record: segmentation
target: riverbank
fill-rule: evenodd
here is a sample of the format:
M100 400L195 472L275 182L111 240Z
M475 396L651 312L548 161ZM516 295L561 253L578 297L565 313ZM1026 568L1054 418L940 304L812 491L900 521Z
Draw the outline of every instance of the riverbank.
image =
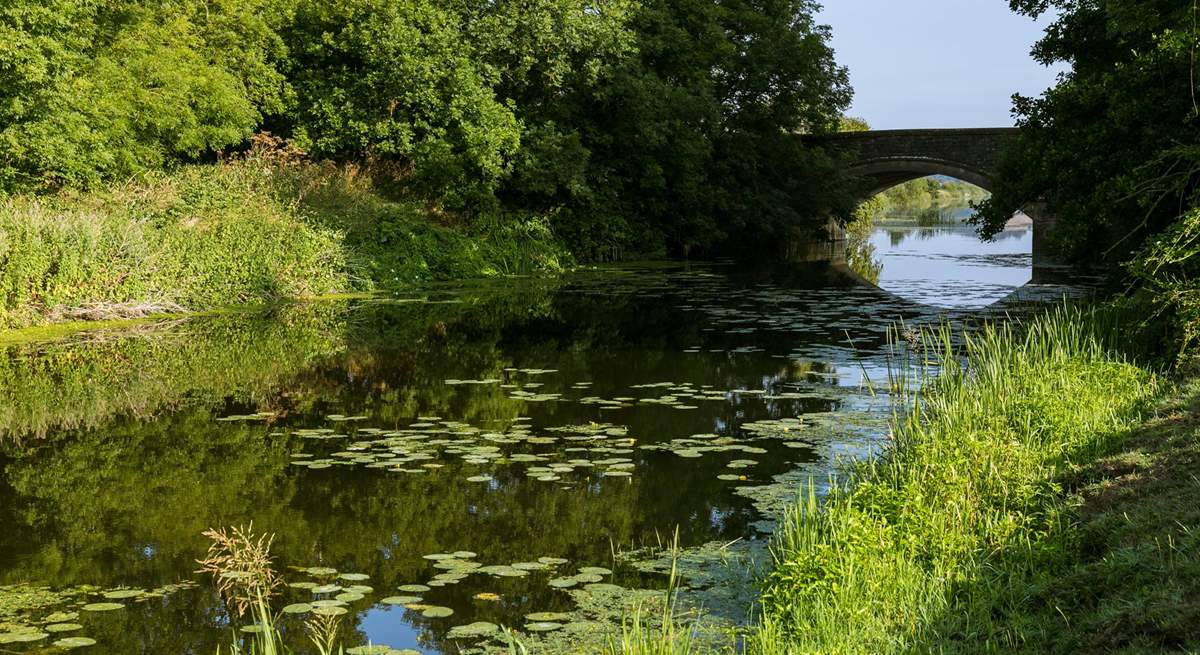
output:
M821 506L814 497L789 512L776 536L776 561L763 589L761 625L749 639L750 653L1026 652L1049 653L1185 650L1198 647L1200 569L1195 558L1200 515L1193 503L1200 466L1197 423L1200 384L1194 381L1168 400L1158 400L1163 386L1153 373L1118 354L1118 325L1101 313L1060 310L1033 321L1019 334L1012 326L990 327L967 338L967 358L962 367L943 341L927 342L943 372L894 428L895 445L880 460L858 464Z
M76 322L94 322L183 313L287 299L362 292L438 279L462 279L520 273L558 272L570 263L570 257L554 238L545 219L531 216L475 225L411 201L389 198L381 183L364 169L311 162L279 150L257 149L246 156L212 165L190 166L90 192L71 192L52 197L12 196L0 200L0 330Z

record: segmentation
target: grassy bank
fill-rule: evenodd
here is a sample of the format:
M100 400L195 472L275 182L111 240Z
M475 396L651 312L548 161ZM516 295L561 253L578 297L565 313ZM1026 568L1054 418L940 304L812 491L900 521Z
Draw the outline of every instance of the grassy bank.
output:
M147 176L98 191L65 193L55 197L13 196L0 199L0 329L76 320L105 320L376 289L432 279L456 279L561 269L566 259L543 219L521 217L469 222L444 215L418 202L388 197L377 177L358 168L314 163L279 148L260 147L243 157L213 165L199 165Z
M1178 513L1184 494L1196 495L1196 432L1143 421L1160 387L1153 375L1115 353L1113 323L1097 314L1062 309L1024 325L986 328L967 337L965 358L951 351L946 334L930 335L924 346L942 370L908 415L897 420L893 446L878 460L857 465L823 504L811 496L791 511L776 536L774 569L764 584L761 624L748 642L751 653L1030 652L1084 652L1126 647L1128 651L1196 645L1196 628L1180 630L1187 620L1196 626L1196 512ZM1111 490L1158 484L1174 490L1151 496ZM1187 447L1193 455L1190 476L1170 450ZM1128 461L1143 474L1122 473L1116 463ZM1178 469L1149 481L1144 472L1167 472L1169 465ZM1154 454L1135 454L1148 446Z

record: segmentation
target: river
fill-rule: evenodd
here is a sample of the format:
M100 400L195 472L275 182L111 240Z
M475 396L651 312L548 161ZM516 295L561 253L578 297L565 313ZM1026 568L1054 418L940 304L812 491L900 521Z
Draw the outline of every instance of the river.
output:
M8 345L0 359L0 637L8 651L31 651L68 635L95 639L91 653L216 653L247 620L230 617L207 576L195 573L209 543L202 530L253 523L254 532L274 535L271 551L282 582L276 602L284 639L299 653L316 652L306 638L313 600L346 609L338 629L345 647L385 643L393 653L474 653L499 643L457 626L509 625L549 651L604 638L636 590L663 588L661 547L676 538L687 553L718 552L716 572L697 556L687 584L720 623L743 622L752 598L747 568L760 559L776 513L804 479L825 480L839 458L864 456L884 445L894 403L888 389L889 327L968 319L1006 310L1006 305L978 308L1010 295L1028 279L1028 234L982 244L958 228L886 228L871 237L882 267L879 290L838 269L805 268L763 275L732 265L646 264L582 270L559 279L516 279L443 286L379 297L298 304L85 333L54 342Z

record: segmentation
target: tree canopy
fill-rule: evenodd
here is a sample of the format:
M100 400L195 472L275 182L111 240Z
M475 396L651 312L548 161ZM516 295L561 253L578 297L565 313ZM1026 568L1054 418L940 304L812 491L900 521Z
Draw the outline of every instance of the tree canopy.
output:
M1054 87L1038 98L1015 96L1015 112L1022 130L1020 141L1002 164L992 200L983 204L984 231L995 232L1017 208L1044 201L1060 221L1055 233L1058 249L1075 260L1126 262L1149 238L1173 223L1185 209L1194 205L1200 158L1200 103L1196 83L1198 9L1191 3L1167 0L1010 0L1013 10L1034 17L1053 11L1059 13L1032 54L1045 65L1063 61L1071 66Z
M91 185L105 178L121 177L181 161L192 161L219 148L245 141L266 114L283 110L288 87L276 65L285 52L280 38L265 21L271 10L265 0L103 2L98 0L13 0L0 9L0 188L17 189Z
M805 149L792 133L834 131L851 96L846 71L834 62L827 28L815 23L813 0L525 0L499 3L480 0L248 0L12 0L0 8L0 189L9 193L87 187L173 165L211 160L225 150L243 148L254 131L268 130L319 158L380 164L395 172L395 189L471 225L525 211L552 215L555 231L586 257L602 258L627 250L676 252L761 242L816 216L850 212L849 182L822 153Z

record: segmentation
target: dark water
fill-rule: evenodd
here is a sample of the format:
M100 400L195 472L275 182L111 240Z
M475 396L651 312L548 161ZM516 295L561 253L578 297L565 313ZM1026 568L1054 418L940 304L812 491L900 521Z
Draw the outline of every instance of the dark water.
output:
M681 545L766 540L761 513L739 488L764 484L800 466L825 471L835 455L862 455L877 445L883 428L855 429L849 417L887 416L892 406L886 392L886 331L899 318L911 324L973 316L921 305L854 281L835 270L807 269L763 277L725 266L649 266L586 271L557 280L511 280L374 299L290 305L263 312L208 317L6 348L0 366L0 585L45 584L58 594L31 611L27 587L0 588L0 630L39 630L53 611L77 612L78 634L98 640L91 653L214 653L229 646L231 619L207 577L193 573L207 546L203 529L253 522L255 531L275 534L272 552L285 582L369 586L348 600L341 633L346 647L370 642L427 653L453 653L471 642L447 639L451 627L480 620L521 628L528 612L573 611L577 599L548 583L589 566L613 569L602 581L629 588L662 586L664 580L613 560L615 552L659 544L677 529ZM467 566L503 566L416 593L397 590L447 572L426 555L457 552ZM124 599L114 611L78 611L117 587L165 592ZM455 613L437 619L382 599L407 594ZM280 628L296 652L311 652L298 615L284 615ZM884 276L904 275L907 292L922 291L919 277L900 272L900 252L887 251ZM311 589L285 587L276 607L314 599ZM357 580L320 578L298 568L331 567ZM63 635L0 648L31 652ZM1007 281L1008 265L976 265ZM814 418L792 434L781 420ZM768 438L752 427L763 420L774 431ZM538 569L538 557L567 560ZM910 236L897 246L926 243Z

